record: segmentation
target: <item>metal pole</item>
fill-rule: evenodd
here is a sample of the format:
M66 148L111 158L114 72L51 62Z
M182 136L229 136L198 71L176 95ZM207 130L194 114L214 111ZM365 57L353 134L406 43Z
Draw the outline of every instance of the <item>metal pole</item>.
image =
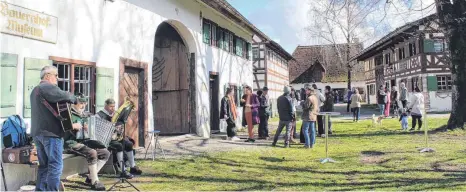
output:
M326 152L326 160L328 157L328 140L329 134L328 136L329 123L328 114L326 114L325 117L325 136Z
M435 149L431 148L429 148L428 141L428 127L427 116L427 112L424 107L424 115L425 113L424 120L424 127L423 125L425 136L425 148L421 149L420 151L421 153L428 152L435 152Z

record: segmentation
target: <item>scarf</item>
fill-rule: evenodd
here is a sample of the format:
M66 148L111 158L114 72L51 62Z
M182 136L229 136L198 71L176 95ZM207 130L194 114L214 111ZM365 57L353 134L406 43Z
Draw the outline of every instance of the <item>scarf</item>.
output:
M232 96L228 96L229 100L230 108L232 115L233 120L236 120L237 113L236 110L236 106L234 100Z

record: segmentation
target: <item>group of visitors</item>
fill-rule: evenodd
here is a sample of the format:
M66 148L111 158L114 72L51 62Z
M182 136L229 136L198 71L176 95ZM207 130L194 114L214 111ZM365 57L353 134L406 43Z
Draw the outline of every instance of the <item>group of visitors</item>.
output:
M380 87L377 94L377 101L381 116L388 117L390 116L390 108L392 107L394 111L392 112L396 116L400 116L400 120L402 123L402 129L407 131L407 117L410 112L412 119L412 128L409 130L415 130L416 125L418 125L418 129L421 129L422 125L422 117L424 109L424 97L419 87L415 87L413 94L408 103L408 91L404 82L402 82L399 91L396 86L393 86L391 90L382 85ZM401 103L401 109L400 106L400 101Z
M244 89L245 93L242 97L240 101L240 106L243 107L243 111L242 126L245 127L247 126L248 132L248 139L244 142L255 142L254 135L254 126L259 124L259 139L265 139L265 140L269 138L268 127L268 120L271 114L270 107L270 102L268 94L268 88L266 87L254 94L251 87L245 85ZM225 120L227 124L227 135L229 139L235 141L240 139L236 135L236 121L238 114L236 110L236 106L234 96L234 90L230 88L227 88L226 93L221 102L220 118Z
M320 92L315 84L312 85L306 84L304 88L304 93L301 99L298 103L295 98L293 98L295 92L291 87L287 86L284 87L284 93L277 100L277 106L279 117L279 125L274 138L272 145L275 146L282 131L286 127L285 136L285 147L287 148L293 140L293 135L296 136L296 106L300 105L303 111L301 118L303 122L301 132L303 142L305 148L312 148L315 143L316 133L315 129L317 123L318 135L324 137L325 135L324 130L325 122L326 122L322 115L319 115L319 111L332 112L334 108L334 96L330 86L325 86L325 96ZM332 134L331 127L331 122L329 118L329 134Z

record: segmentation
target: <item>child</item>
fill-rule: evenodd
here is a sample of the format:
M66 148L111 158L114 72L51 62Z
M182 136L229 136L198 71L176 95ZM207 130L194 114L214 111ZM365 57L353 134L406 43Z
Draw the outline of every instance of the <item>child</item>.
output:
M401 113L399 121L401 121L402 129L402 130L406 131L408 128L408 115L405 108L403 108L402 111L402 113Z

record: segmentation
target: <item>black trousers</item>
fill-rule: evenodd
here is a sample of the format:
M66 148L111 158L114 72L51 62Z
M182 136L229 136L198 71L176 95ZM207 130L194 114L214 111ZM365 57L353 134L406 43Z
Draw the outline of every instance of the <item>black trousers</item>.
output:
M318 135L326 134L325 133L324 127L323 116L321 115L317 115L317 121Z
M421 129L423 121L422 123L422 115L412 115L412 129L415 129L416 125L417 122L418 124L418 129Z
M226 120L227 124L227 136L231 138L231 137L235 137L236 135L236 125L234 121L232 121L234 120L230 118Z
M350 108L351 102L352 101L348 100L347 107L347 112L350 112Z
M403 100L401 101L402 103L402 107L405 108L407 107L407 100Z
M269 117L270 116L260 116L260 120L258 133L259 137L263 138L265 137L269 137L268 123Z

